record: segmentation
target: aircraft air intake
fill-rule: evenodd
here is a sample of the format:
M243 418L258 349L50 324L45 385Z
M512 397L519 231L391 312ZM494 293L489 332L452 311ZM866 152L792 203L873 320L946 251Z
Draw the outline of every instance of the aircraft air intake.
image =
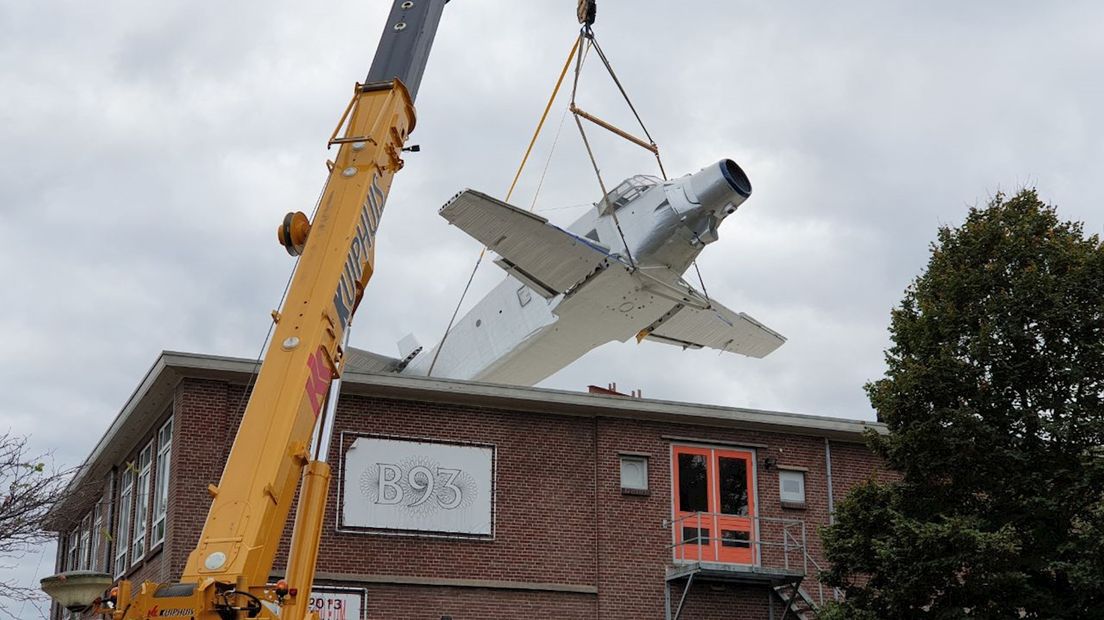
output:
M725 159L703 169L690 177L687 195L693 201L708 209L715 210L724 209L725 215L730 214L752 194L752 187L749 179L742 169L732 160Z

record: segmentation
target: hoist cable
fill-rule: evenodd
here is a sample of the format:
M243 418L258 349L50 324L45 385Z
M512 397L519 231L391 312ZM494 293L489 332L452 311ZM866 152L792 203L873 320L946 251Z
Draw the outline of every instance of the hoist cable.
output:
M692 262L699 280L699 282L702 288L703 295L707 301L711 303L709 296L707 291L699 268L695 258Z
M533 197L529 211L533 213L536 209L536 204L544 183L550 164L561 134L568 110L565 108L561 116L561 119L548 154L547 158L536 188Z
M580 41L577 39L573 45L566 60L550 97L543 112L530 142L504 200L505 202L509 202L514 190L547 118L549 112L558 94L565 76L578 49Z
M481 252L471 272L464 288L440 342L436 348L435 352L426 376L431 377L439 356L451 331L452 327L464 300L468 292L486 251L485 247Z
M625 251L626 256L632 269L635 269L635 262L620 224L615 210L608 200L608 192L603 180L595 157L578 115L574 115L575 120L587 152L597 177L600 189L602 193L602 201L607 207L605 210L611 215Z
M667 176L656 144L640 115L635 107L600 45L591 31L591 38L594 48L613 81L622 95L648 140L655 149L654 153L663 179L667 180ZM710 301L707 289L695 258L692 263L702 289L703 296Z
M275 328L278 314L274 312L273 319L269 326L261 345L245 388L241 395L234 411L240 411L243 403L249 395L254 383L259 375L259 371L266 346L267 346ZM282 308L287 297L293 279L300 262L301 255L296 257L295 262L285 284L285 286L276 308ZM323 199L329 180L329 176L323 184L312 211L309 221L313 222Z
M550 110L560 91L564 79L573 59L580 57L577 53L581 41L581 37L575 40L566 59L547 103L516 173L506 194L504 202L509 202L536 142L542 130ZM427 373L427 377L431 376L446 341L450 334L456 318L487 250L485 245L481 251L464 288L440 342L435 349L434 355ZM542 175L541 184L544 184Z
M584 129L575 105L576 95L582 67L582 56L581 54L576 63L570 108L573 112L573 116L596 175L602 195L601 201L606 207L599 212L604 210L611 215L625 251L631 270L636 270L635 261L630 250L615 210L609 202L609 196L597 162ZM593 33L589 26L584 26L579 36L580 43L585 38L587 42L586 50L588 51L594 44Z
M663 180L667 180L667 176L662 162L660 157L658 148L655 142L627 93L616 74L604 52L591 31L590 36L594 48L613 81L622 95L629 108L632 112L641 128L651 144L655 148L654 152Z

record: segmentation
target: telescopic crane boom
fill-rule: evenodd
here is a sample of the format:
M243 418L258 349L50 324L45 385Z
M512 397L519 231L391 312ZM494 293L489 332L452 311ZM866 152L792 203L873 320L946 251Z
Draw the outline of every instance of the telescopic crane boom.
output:
M213 620L248 618L306 618L331 471L324 454L329 442L324 417L327 400L337 397L330 387L341 375L344 358L343 340L367 283L374 272L375 237L394 174L403 167L402 149L415 124L414 101L446 0L395 0L365 83L356 84L352 98L328 143L339 148L312 223L301 213L287 215L277 235L292 255L301 255L282 308L273 314L274 331L218 486L209 485L212 505L196 549L190 555L179 584L120 582L98 610L114 620L177 617ZM268 585L274 559L300 479L302 483L285 581ZM322 421L314 451L309 444L321 417Z

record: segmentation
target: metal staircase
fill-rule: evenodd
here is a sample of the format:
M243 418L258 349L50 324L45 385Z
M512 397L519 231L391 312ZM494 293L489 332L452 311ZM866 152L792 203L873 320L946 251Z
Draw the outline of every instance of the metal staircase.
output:
M800 587L800 581L781 584L772 588L785 605L782 616L780 620L787 620L792 617L801 620L816 620L818 607L810 595Z

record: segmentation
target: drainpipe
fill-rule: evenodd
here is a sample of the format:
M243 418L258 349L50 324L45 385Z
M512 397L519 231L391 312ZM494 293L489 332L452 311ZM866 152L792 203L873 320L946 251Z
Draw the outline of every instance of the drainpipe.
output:
M597 594L595 601L595 620L600 617L601 602L600 573L600 539L602 528L600 527L599 512L600 473L599 464L599 422L596 415L593 419L594 470L594 523L599 526L595 528L594 552L595 556L595 587Z
M829 525L834 524L834 500L832 474L832 465L830 441L826 436L824 439L826 465L827 487L827 495L829 514Z

